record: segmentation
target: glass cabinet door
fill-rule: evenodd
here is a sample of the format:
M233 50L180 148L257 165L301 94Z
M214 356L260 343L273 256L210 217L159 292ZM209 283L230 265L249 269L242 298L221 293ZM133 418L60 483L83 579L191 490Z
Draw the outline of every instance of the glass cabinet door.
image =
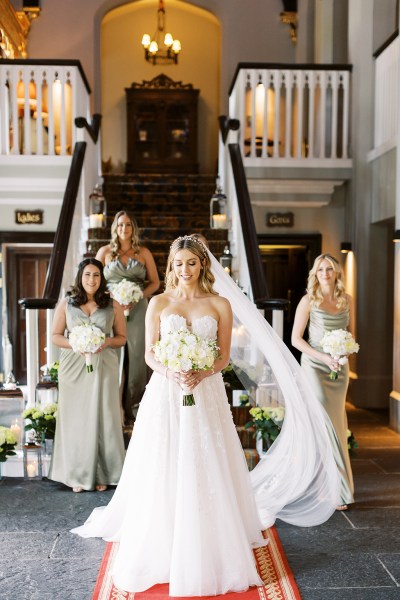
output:
M156 105L143 104L138 106L135 118L135 145L137 157L143 159L156 159L160 158L158 141L157 137L158 127L158 109Z
M167 107L166 114L166 130L167 134L166 145L166 157L170 159L175 159L179 160L188 155L188 149L190 134L190 121L187 107L181 104L172 104Z

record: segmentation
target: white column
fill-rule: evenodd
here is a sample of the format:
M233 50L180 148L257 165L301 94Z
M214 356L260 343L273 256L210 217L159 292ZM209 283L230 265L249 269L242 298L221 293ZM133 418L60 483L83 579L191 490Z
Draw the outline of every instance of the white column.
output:
M284 310L274 309L272 312L272 326L275 331L279 336L282 340L283 338L284 322Z
M27 365L27 406L29 407L35 405L35 396L36 386L38 379L39 362L38 353L38 309L26 309L26 347L27 353L26 357Z
M322 63L331 64L333 60L333 13L333 0L315 0L315 19L314 42L314 58L316 63Z

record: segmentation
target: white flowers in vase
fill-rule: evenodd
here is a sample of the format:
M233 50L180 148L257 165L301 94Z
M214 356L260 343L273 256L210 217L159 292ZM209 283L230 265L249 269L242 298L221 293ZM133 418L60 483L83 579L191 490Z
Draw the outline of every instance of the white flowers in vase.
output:
M98 327L90 323L84 323L84 324L73 327L69 335L69 341L74 352L86 355L85 356L86 367L88 373L93 371L91 355L99 350L104 343L106 337L103 331Z
M323 352L330 354L330 356L338 361L340 365L345 365L348 361L347 355L359 352L359 344L356 343L352 335L349 331L342 329L337 329L325 332L320 344L322 348ZM331 370L329 375L330 379L335 380L338 378L338 372Z
M120 282L111 285L110 288L113 298L123 306L126 306L130 304L139 302L143 297L143 292L141 288L136 282L130 281L126 279L122 279ZM129 317L129 309L124 309L124 313L125 317Z

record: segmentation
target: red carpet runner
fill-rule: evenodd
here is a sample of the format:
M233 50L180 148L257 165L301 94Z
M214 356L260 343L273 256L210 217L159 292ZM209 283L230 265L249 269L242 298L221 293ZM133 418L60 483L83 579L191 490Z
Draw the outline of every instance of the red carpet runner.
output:
M239 593L229 593L222 596L223 600L238 600L240 595L240 600L301 600L300 594L282 548L277 532L274 527L264 532L264 537L269 539L269 544L262 548L256 549L254 552L259 573L264 583L262 587L254 587L245 592ZM110 569L119 545L115 543L108 543L102 561L92 600L168 600L169 584L159 584L144 592L140 592L135 594L122 591L113 586L110 574ZM215 596L202 598L208 598L215 600Z

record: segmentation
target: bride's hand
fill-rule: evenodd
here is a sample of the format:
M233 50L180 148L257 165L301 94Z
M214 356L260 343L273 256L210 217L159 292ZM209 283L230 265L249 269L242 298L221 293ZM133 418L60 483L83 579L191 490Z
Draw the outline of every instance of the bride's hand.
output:
M179 372L179 382L181 386L191 390L197 386L201 379L201 372L192 370L185 372Z

